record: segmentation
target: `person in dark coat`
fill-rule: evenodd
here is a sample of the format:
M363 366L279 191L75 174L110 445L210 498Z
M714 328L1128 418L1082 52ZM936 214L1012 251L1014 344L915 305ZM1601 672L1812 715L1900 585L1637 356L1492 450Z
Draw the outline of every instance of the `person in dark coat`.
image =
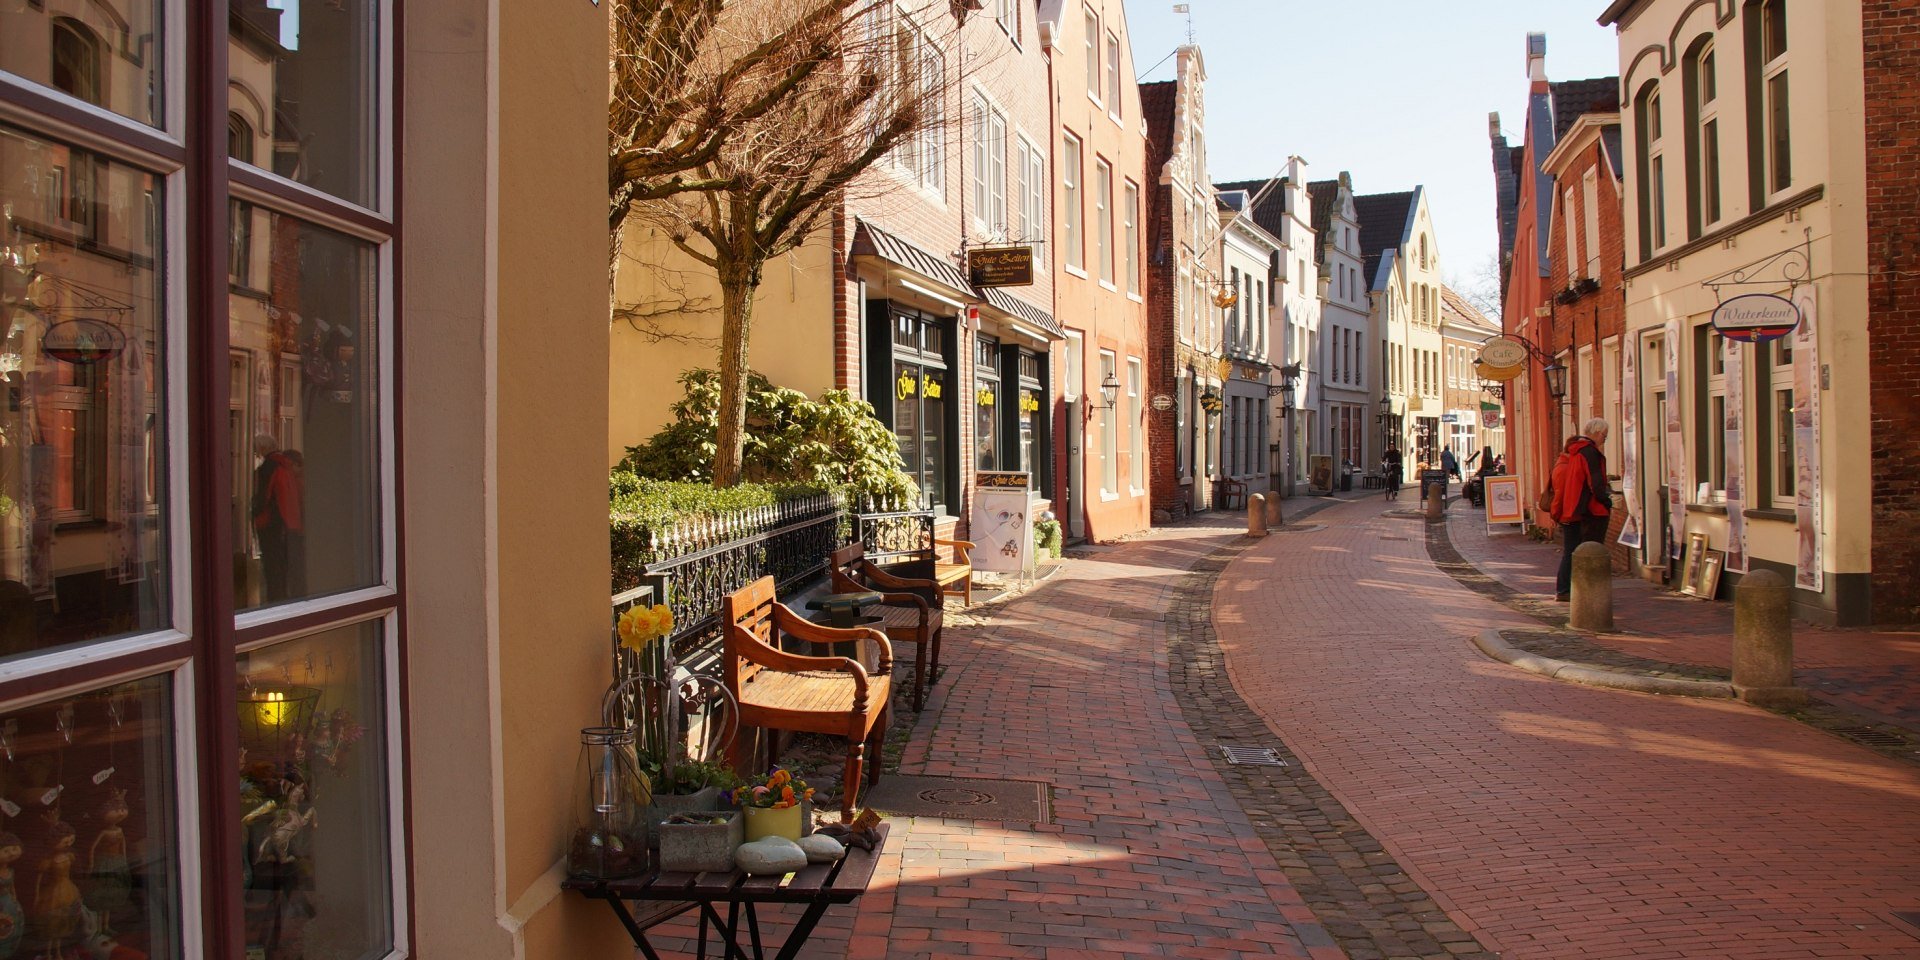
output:
M262 459L255 470L251 520L261 551L265 600L272 602L292 599L304 595L304 546L303 475L301 459L297 453L280 449L277 439L263 432L254 438L254 451Z

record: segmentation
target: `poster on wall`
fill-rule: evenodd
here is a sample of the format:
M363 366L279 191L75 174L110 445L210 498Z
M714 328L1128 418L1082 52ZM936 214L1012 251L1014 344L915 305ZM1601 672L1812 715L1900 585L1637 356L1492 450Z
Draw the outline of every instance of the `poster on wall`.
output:
M1484 477L1486 523L1490 529L1496 525L1525 523L1525 510L1522 504L1520 477L1512 474Z
M1668 399L1664 429L1665 433L1669 519L1667 554L1670 561L1679 559L1681 547L1679 532L1686 530L1686 500L1687 494L1686 451L1683 431L1682 405L1679 401L1678 357L1680 342L1680 320L1671 317L1666 324L1664 344L1666 395Z
M1745 476L1744 437L1745 379L1744 374L1745 352L1741 345L1730 341L1725 344L1724 368L1726 379L1723 431L1725 440L1726 474L1725 506L1727 510L1729 539L1725 560L1725 569L1745 573L1747 568L1745 514Z
M1793 292L1793 300L1800 312L1800 323L1793 333L1794 367L1793 419L1798 547L1795 584L1799 587L1817 592L1824 590L1820 520L1819 405L1820 397L1817 306L1816 289L1810 284L1803 284Z
M971 512L971 538L975 546L970 555L973 568L980 570L1031 575L1035 562L1034 539L1032 528L1030 478L1026 472L1006 471L980 471L976 476Z
M1637 343L1631 343L1621 353L1621 387L1622 491L1626 506L1627 516L1617 540L1621 545L1637 550L1643 546L1643 536L1639 520L1640 506L1638 486L1639 435L1638 428L1639 397L1637 372L1639 351Z

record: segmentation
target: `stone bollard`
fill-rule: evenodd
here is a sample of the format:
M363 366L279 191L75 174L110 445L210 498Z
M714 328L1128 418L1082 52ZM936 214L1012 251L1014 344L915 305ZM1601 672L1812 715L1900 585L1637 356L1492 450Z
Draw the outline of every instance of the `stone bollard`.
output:
M1282 498L1276 490L1265 495L1265 524L1269 530L1281 526L1284 522L1282 510Z
M1762 706L1792 706L1806 702L1807 693L1795 687L1793 676L1793 645L1790 605L1791 588L1781 576L1771 571L1761 570L1746 574L1734 589L1734 644L1732 652L1732 684L1739 699Z
M1613 629L1611 556L1603 543L1589 541L1579 545L1572 554L1569 627L1578 630L1609 631Z
M1250 537L1264 537L1268 533L1266 518L1265 496L1261 494L1253 494L1248 497L1247 504L1247 532Z
M1441 484L1435 484L1428 487L1425 505L1425 517L1430 520L1438 520L1443 518L1445 514L1445 486Z

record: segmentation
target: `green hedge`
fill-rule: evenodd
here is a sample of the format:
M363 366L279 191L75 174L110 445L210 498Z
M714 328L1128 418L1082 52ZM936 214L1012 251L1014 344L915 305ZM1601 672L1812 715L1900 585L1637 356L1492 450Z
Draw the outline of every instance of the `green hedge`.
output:
M743 484L721 490L704 483L644 479L629 471L616 469L610 475L610 532L612 552L612 589L616 593L636 586L644 565L657 559L649 546L649 532L665 532L684 520L717 517L838 491L830 487L808 484Z

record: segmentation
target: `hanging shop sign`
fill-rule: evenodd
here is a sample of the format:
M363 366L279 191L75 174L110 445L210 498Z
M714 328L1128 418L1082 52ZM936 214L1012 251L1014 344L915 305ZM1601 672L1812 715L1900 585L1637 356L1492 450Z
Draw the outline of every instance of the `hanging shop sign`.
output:
M1502 383L1511 381L1521 376L1525 369L1524 361L1508 366L1496 366L1487 361L1476 366L1476 372L1483 380Z
M1528 355L1527 346L1516 339L1504 336L1498 336L1485 341L1481 346L1480 359L1486 367L1495 368L1522 367Z
M1034 283L1034 261L1032 248L1028 246L1016 246L968 250L967 255L969 280L975 287L996 287L1027 286Z
M1173 409L1175 402L1174 398L1168 395L1162 394L1152 396L1149 402L1151 407L1156 411L1164 412Z
M1500 425L1502 408L1497 404L1481 401L1481 419L1483 427L1487 429L1497 429Z
M1800 311L1791 300L1773 294L1745 294L1726 300L1717 307L1712 316L1713 326L1727 339L1743 342L1761 343L1780 338L1790 333L1799 325L1801 318Z
M58 322L49 327L42 336L41 345L46 354L64 362L77 365L88 365L112 358L120 353L126 345L126 337L115 324L90 317L78 317Z

